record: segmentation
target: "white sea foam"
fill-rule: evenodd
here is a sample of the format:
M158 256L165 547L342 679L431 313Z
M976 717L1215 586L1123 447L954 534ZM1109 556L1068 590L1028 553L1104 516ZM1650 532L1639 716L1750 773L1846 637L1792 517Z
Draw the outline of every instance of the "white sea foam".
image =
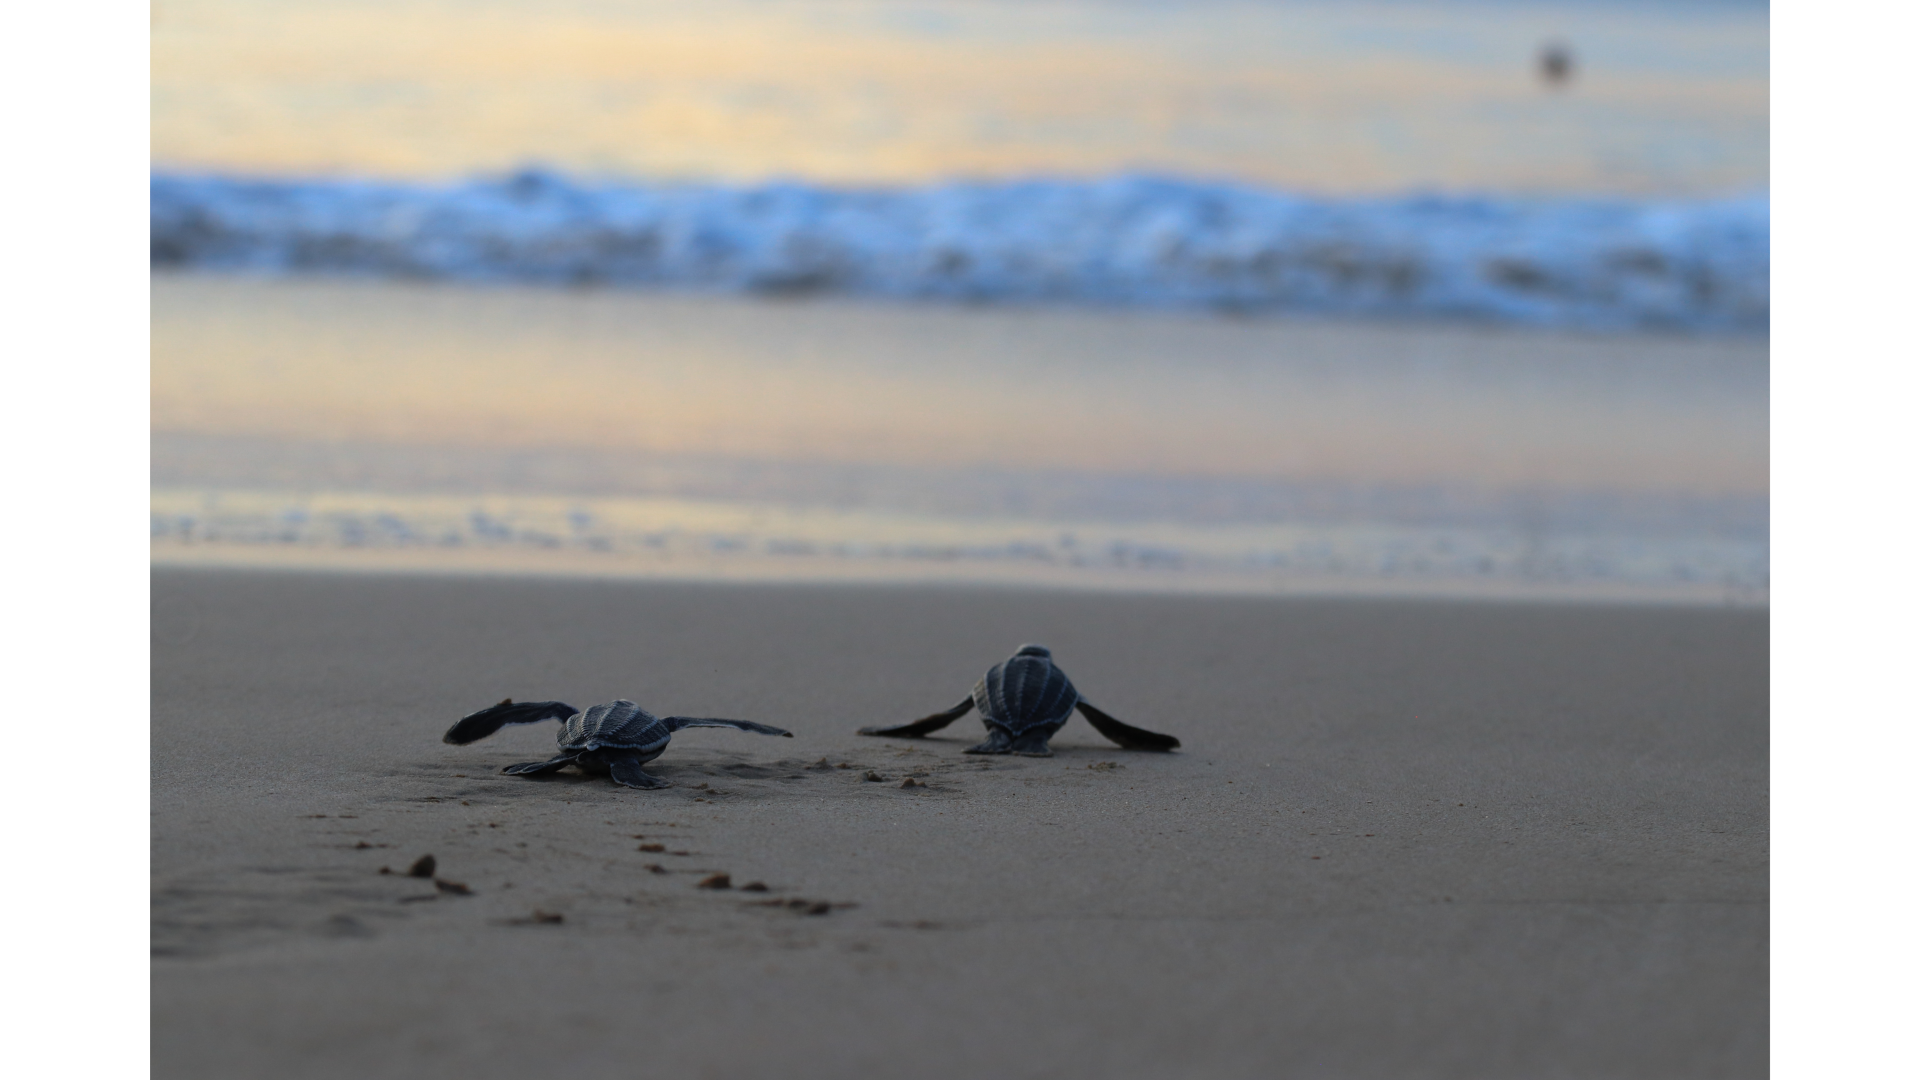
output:
M1765 603L1769 587L1768 546L1763 526L1628 531L1580 522L1502 522L1478 513L1418 523L1368 520L1177 522L959 516L654 497L481 496L336 490L303 492L166 487L152 493L152 540L156 561L565 573L613 576L748 577L788 580L859 579L947 580L1183 591L1351 593Z
M841 188L789 183L748 186L590 182L539 169L442 185L326 179L288 180L155 173L151 182L151 251L156 265L278 273L329 273L461 280L647 286L750 293L845 293L877 297L1329 313L1370 317L1456 318L1555 326L1759 332L1769 324L1770 204L1767 195L1694 201L1422 195L1363 199L1314 198L1239 185L1136 176L1094 181L958 182L911 188Z

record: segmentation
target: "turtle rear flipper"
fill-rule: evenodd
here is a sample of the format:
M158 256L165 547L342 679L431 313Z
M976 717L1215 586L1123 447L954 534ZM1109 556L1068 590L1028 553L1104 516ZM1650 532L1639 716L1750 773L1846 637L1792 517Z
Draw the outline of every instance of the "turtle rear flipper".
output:
M976 706L971 693L964 701L948 710L933 714L916 721L890 727L865 727L858 729L858 733L863 735L889 737L921 737L944 728L962 717Z
M1101 734L1113 742L1127 749L1164 752L1178 748L1181 744L1177 738L1140 729L1119 721L1083 699L1078 702L1076 707Z
M625 786L641 789L659 789L673 786L671 781L649 774L642 769L643 760L639 754L621 755L616 756L603 751L601 756L613 781Z
M565 703L554 701L516 703L509 699L498 704L468 715L451 726L442 738L444 742L462 746L486 737L506 726L536 723L551 719L567 719L577 711Z
M527 776L544 774L557 771L569 764L575 763L578 754L567 753L543 762L529 762L510 765L502 769L504 774Z
M1058 725L1041 725L1027 730L1012 738L1008 751L1014 755L1033 757L1050 757L1054 754L1049 745L1050 738L1058 729Z
M986 742L967 748L963 753L972 754L1007 754L1013 752L1013 738L1006 729L990 723L987 727L989 737Z
M792 737L792 732L773 726L747 721L717 718L707 718L671 716L662 718L671 732L694 727L725 727L768 735Z

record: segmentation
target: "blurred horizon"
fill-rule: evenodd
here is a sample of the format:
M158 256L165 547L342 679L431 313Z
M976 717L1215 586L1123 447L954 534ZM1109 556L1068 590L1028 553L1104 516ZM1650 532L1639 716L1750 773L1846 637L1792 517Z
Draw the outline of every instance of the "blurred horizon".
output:
M695 6L654 0L325 0L168 0L153 7L153 161L160 172L440 181L540 167L587 179L739 185L784 180L837 187L906 187L950 180L1089 179L1141 173L1331 197L1425 191L1533 195L1717 196L1767 188L1767 6L1727 0L1655 5L1632 0L1227 0L1179 4L1134 0L1060 0L1020 5L983 0L720 0ZM1548 45L1568 50L1572 69L1561 84L1542 78L1538 57Z

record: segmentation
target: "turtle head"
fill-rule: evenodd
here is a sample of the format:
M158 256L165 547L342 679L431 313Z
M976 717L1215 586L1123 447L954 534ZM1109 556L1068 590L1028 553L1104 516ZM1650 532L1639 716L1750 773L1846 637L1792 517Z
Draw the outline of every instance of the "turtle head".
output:
M1051 654L1047 647L1036 644L1024 644L1017 649L1014 656L1018 657L1025 656L1031 656L1045 658L1050 658Z

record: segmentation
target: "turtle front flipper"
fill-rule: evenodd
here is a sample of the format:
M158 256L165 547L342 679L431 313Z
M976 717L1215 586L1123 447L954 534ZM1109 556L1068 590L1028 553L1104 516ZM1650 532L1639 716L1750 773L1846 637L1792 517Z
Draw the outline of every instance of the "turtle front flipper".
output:
M774 726L747 721L717 718L705 718L671 716L662 718L671 732L696 727L714 727L729 728L775 736L793 737L791 732Z
M527 776L540 775L557 771L569 764L575 763L578 754L567 753L543 762L531 762L509 765L502 769L504 774Z
M1134 750L1166 752L1180 747L1180 741L1172 736L1151 732L1123 723L1082 699L1075 706L1101 734L1121 747Z
M948 710L933 714L910 723L889 727L862 727L857 733L870 736L893 737L921 737L944 728L965 715L976 706L971 693L965 700Z
M444 742L457 745L468 744L491 735L505 726L535 723L551 719L567 719L578 711L565 703L554 701L514 703L510 698L495 705L467 715L450 727L443 737Z
M613 781L622 785L639 789L659 789L673 786L672 782L645 772L642 767L645 759L638 753L618 755L602 751L601 756Z

